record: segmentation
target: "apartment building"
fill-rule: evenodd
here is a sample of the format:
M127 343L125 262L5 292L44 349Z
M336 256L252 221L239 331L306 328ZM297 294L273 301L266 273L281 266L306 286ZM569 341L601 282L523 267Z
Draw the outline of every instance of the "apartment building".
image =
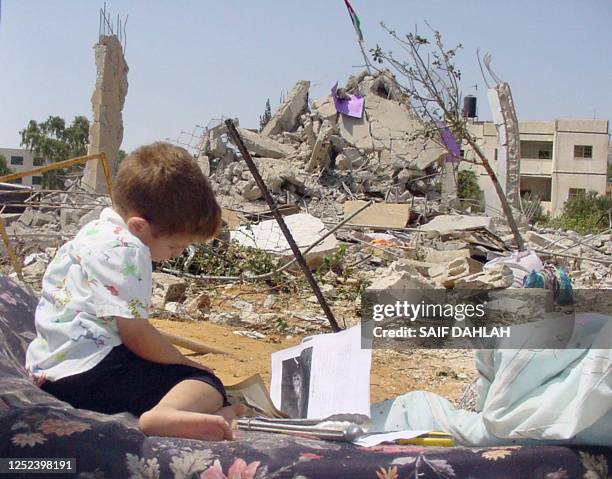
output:
M36 167L44 166L45 162L43 158L35 156L30 150L24 149L0 148L0 153L6 160L7 166L17 173L30 170ZM28 176L14 181L14 183L21 184L25 186L31 186L38 189L42 183L42 175L37 175L35 176Z
M563 206L569 197L580 195L592 190L605 196L607 189L607 172L609 141L608 120L592 119L558 119L553 121L531 121L519 122L521 158L520 171L520 187L521 195L531 193L538 196L541 200L543 208L553 216L557 216L562 212ZM496 129L492 122L475 122L469 127L479 140L481 147L495 169L498 149ZM487 212L493 214L502 208L491 181L482 167L478 167L480 188L484 191ZM466 158L473 158L473 152L466 152Z

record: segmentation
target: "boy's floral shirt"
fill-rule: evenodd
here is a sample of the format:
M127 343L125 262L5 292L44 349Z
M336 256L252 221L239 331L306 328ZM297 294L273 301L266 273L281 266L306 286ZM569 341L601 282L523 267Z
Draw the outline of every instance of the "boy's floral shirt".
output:
M152 271L150 251L139 239L130 233L120 215L109 207L102 211L99 219L89 223L81 229L75 238L61 247L47 268L42 283L42 297L36 310L35 321L37 336L28 347L26 358L26 367L35 378L55 380L89 370L101 361L113 348L121 343L114 317L133 318L147 318L152 292Z

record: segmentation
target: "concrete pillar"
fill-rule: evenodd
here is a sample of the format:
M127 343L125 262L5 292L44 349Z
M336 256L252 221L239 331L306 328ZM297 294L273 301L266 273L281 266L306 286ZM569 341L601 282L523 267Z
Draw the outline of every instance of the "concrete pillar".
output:
M497 168L496 174L510 206L520 209L520 135L518 122L510 88L506 82L501 82L487 91L493 119L497 130L499 149L498 147Z
M454 160L453 155L448 155L445 159L442 167L441 178L441 199L442 207L446 212L451 207L457 207L458 193L458 166L459 162Z
M124 57L122 46L116 35L101 35L98 42L94 47L97 72L95 88L91 100L93 112L93 120L90 126L88 154L104 152L108 158L111 171L114 177L117 169L117 154L123 139L123 132L122 111L128 88L127 74L129 69ZM83 184L101 194L107 193L107 187L101 163L97 161L89 161L86 166L83 178Z

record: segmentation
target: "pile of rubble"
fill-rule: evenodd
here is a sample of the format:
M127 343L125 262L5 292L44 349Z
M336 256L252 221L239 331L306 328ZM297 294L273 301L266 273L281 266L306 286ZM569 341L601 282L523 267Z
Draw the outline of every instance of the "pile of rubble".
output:
M371 76L365 72L350 78L346 87L309 104L308 94L310 85L308 81L299 81L261 132L238 128L248 151L253 155L266 183L280 204L296 204L305 205L318 216L333 216L341 211L343 203L348 199L367 196L402 202L410 201L413 196L435 198L439 195L432 186L441 160L447 153L435 142L411 138L419 128L419 124L392 76L387 71ZM209 175L222 204L227 207L249 211L255 211L262 196L245 163L239 160L236 150L228 141L224 124L206 131L200 141L197 161L205 173ZM342 114L337 111L337 102L350 96L363 99L359 117Z

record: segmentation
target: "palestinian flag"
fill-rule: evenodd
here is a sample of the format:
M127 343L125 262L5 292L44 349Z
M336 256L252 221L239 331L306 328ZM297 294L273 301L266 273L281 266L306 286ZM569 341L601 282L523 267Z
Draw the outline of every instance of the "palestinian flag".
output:
M359 18L352 7L348 0L344 0L344 2L346 6L352 21L354 27L358 37L359 42L363 42L363 35L360 26L360 22Z

